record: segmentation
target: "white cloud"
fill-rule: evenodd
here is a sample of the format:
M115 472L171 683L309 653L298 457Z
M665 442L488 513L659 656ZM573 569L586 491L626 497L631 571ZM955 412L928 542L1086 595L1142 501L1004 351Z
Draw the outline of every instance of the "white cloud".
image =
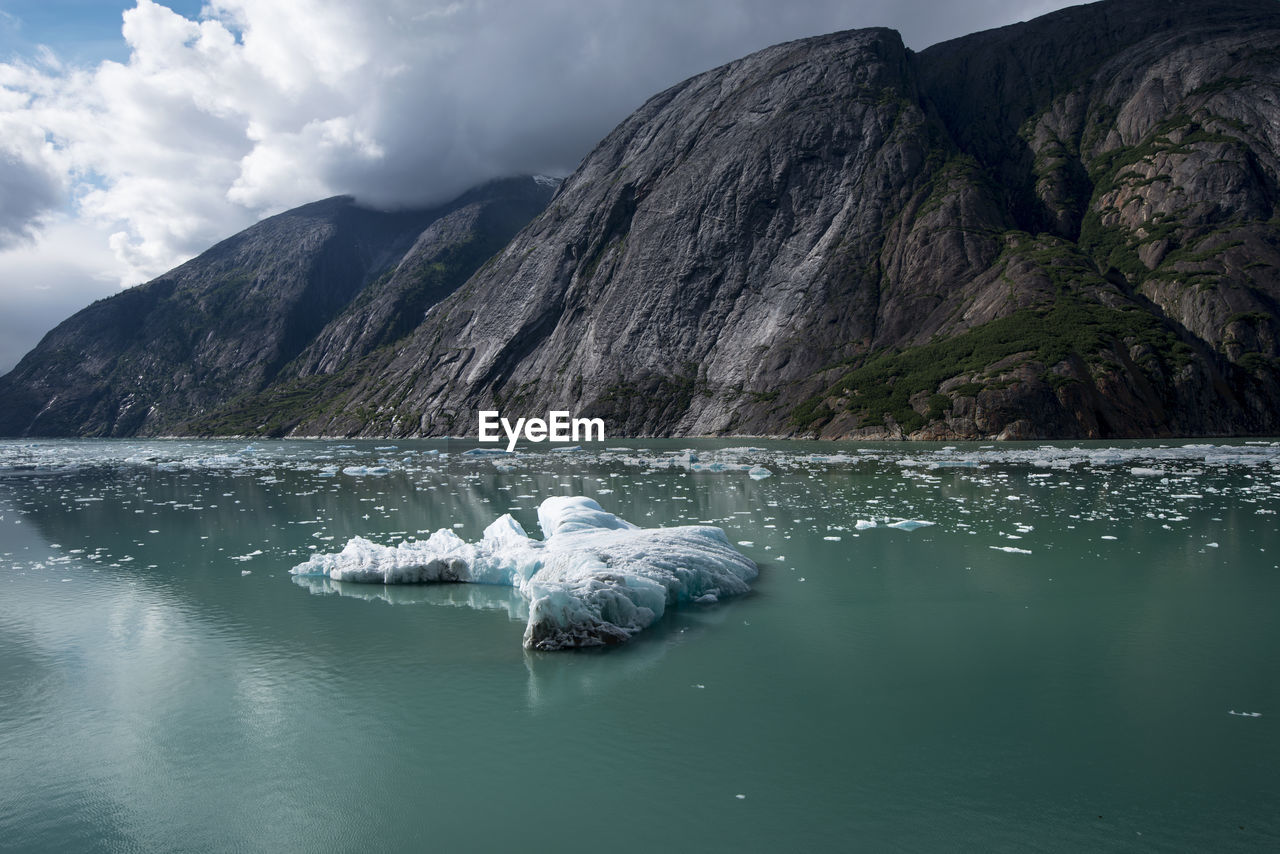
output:
M56 150L37 126L22 119L31 99L20 91L12 91L2 85L5 78L0 77L0 250L32 241L42 221L63 204L66 192L66 179L59 164Z
M4 287L3 308L0 312L0 374L7 372L47 331L78 309L95 300L118 292L120 279L126 271L110 250L105 232L62 216L53 216L34 239L0 254L0 281Z
M374 206L392 207L441 202L490 177L531 172L566 174L611 127L650 95L683 78L774 42L850 27L897 25L912 46L1037 14L1061 2L940 4L927 0L820 0L782 5L770 0L540 0L366 0L211 0L194 22L151 0L139 0L122 18L130 60L82 68L64 66L48 49L25 61L0 63L0 270L8 250L28 258L35 235L61 213L75 218L85 238L100 241L84 257L98 259L108 247L113 261L104 265L127 285L151 278L265 215L329 195L347 192ZM6 276L0 285L0 308L18 283ZM58 264L49 264L43 275L56 277Z

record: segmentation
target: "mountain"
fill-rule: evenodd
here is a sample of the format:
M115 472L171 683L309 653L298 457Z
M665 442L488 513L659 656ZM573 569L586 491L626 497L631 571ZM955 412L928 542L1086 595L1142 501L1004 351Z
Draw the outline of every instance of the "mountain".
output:
M362 413L301 422L301 433L471 434L479 407L532 415L553 407L604 418L613 434L760 434L940 438L1095 437L1275 433L1280 427L1277 337L1280 225L1276 215L1280 114L1280 4L1110 0L911 52L891 29L858 30L778 45L681 83L653 98L602 141L564 184L550 207L452 297L438 304L393 358L346 392Z
M449 294L547 204L555 182L523 178L490 183L434 209L387 213L362 208L349 197L337 197L306 205L261 221L153 281L92 304L55 328L0 383L0 435L159 435L215 429L219 422L192 427L241 398L297 378L330 377L381 347L392 346L415 327L426 309ZM244 425L247 432L270 426L259 421Z
M1264 434L1280 429L1280 3L1107 0L911 52L892 29L855 30L777 45L685 81L653 97L598 144L540 214L458 288L432 290L423 315L400 314L393 347L353 319L295 338L285 358L233 400L220 390L190 404L148 391L166 413L188 405L192 415L139 423L143 433L174 424L189 432L397 435L474 434L478 408L535 416L555 407L605 419L610 435L756 434L960 439ZM26 359L0 389L8 400L28 394L57 411L65 386L53 364L35 395ZM350 284L352 311L379 303L378 275ZM107 355L123 333L80 327ZM41 432L52 422L8 420L0 425L7 432ZM71 433L101 432L97 421L58 420ZM49 363L49 338L27 359Z

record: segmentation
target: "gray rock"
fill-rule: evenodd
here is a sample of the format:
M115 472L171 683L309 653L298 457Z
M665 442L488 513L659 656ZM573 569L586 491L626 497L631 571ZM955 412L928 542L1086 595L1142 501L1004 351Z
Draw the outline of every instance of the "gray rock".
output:
M354 387L368 418L304 421L300 432L436 435L474 432L477 408L496 408L529 414L560 407L603 417L615 434L948 435L972 425L974 437L1159 435L1267 432L1277 429L1276 336L1276 139L1280 13L1254 3L1104 2L949 42L914 56L889 29L853 31L776 46L687 81L652 99L604 140L565 183L555 202L459 293L435 306L399 354ZM974 416L947 416L966 395L940 390L962 375L981 388ZM1149 348L1141 360L1126 355L1138 340Z
M129 433L165 431L409 436L474 434L478 409L496 408L513 417L562 408L605 419L611 436L738 434L878 438L1052 438L1276 433L1280 423L1280 5L1240 0L1105 0L911 53L891 29L857 30L777 45L693 78L653 97L598 145L537 217L509 242L472 240L481 213L464 204L365 246L342 280L304 286L325 233L299 232L289 243L309 248L254 266L254 283L224 289L236 299L215 306L213 282L179 304L205 312L191 323L157 309L183 269L93 308L93 324L73 318L0 384L16 415L0 422L5 432ZM267 291L275 295L252 319L231 302ZM296 313L304 292L320 294L323 310ZM187 351L169 344L173 328L192 341ZM144 371L135 363L173 350Z

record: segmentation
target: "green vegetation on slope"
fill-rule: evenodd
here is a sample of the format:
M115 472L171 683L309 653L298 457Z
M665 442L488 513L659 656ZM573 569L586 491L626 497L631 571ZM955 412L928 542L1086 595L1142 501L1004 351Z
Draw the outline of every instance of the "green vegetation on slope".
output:
M197 435L260 435L276 437L284 435L301 421L321 414L334 399L340 388L351 384L352 378L348 375L318 375L289 380L261 392L240 396L215 412L179 425L182 432Z
M1137 307L1112 308L1066 295L1048 308L1023 309L951 338L900 351L875 355L796 408L792 417L799 429L814 428L833 414L828 400L841 399L847 409L859 415L861 427L882 424L887 413L907 432L923 427L927 419L912 407L909 399L920 392L935 393L929 400L929 419L941 418L951 399L936 393L943 381L965 374L982 374L992 365L1011 356L1026 354L1026 361L1052 367L1074 354L1091 357L1116 341L1147 346L1172 366L1184 363L1191 351L1161 319ZM972 394L989 384L968 383L955 391Z

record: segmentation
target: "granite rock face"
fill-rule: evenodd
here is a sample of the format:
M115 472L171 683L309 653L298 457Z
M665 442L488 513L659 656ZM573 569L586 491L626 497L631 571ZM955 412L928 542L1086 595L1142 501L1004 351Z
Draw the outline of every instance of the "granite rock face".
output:
M1280 426L1276 356L1280 255L1276 213L1280 111L1280 5L1251 3L1121 2L1111 0L910 53L891 30L860 30L778 45L685 82L653 98L605 139L566 182L550 207L454 296L436 305L399 354L349 390L366 415L303 422L301 433L472 434L479 407L534 415L552 407L603 417L617 435L759 434L925 438L1143 436L1275 432Z
M399 436L475 434L477 409L495 408L515 417L561 408L605 419L611 436L728 434L1011 439L1277 433L1280 419L1280 5L1236 0L1106 0L912 53L892 29L857 30L777 45L695 77L655 96L605 138L562 185L544 211L457 288L422 285L406 303L394 270L351 283L345 306L295 345L251 395L209 402L187 431ZM20 365L5 393L23 395L33 387ZM61 392L46 372L41 399ZM444 235L455 225L447 216L432 227Z

